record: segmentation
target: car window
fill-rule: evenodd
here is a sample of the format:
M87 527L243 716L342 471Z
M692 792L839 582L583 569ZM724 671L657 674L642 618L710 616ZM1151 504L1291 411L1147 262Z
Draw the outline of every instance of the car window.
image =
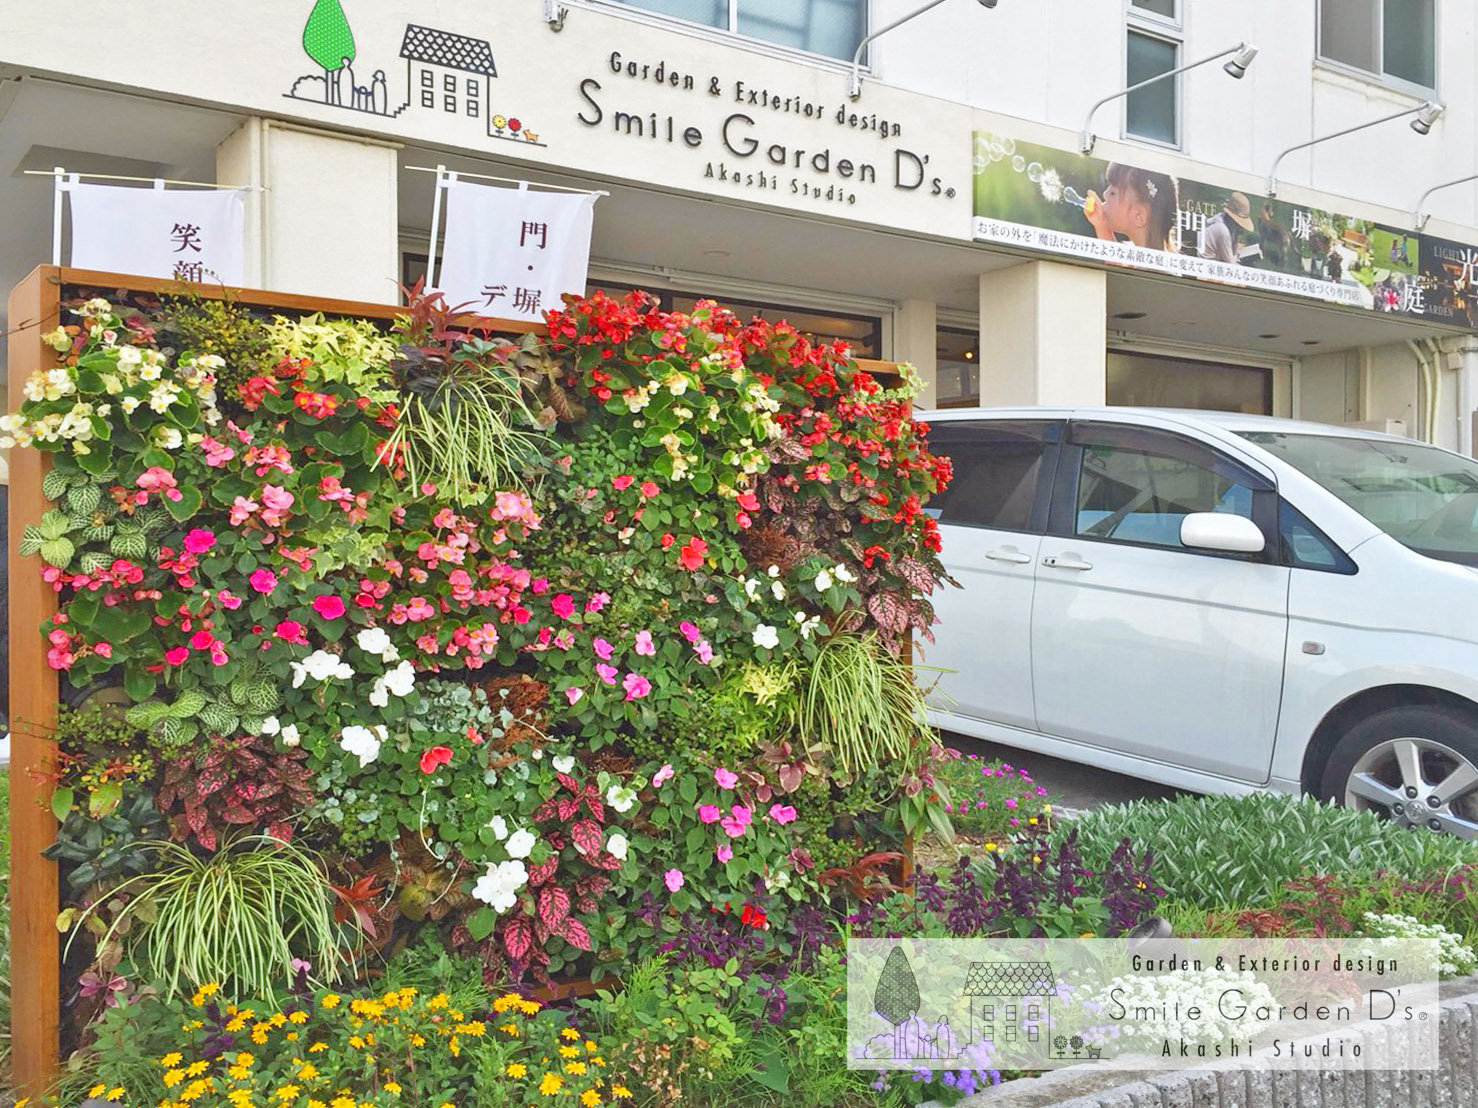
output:
M930 504L940 523L1016 531L1034 530L1033 513L1055 424L1044 421L985 421L932 424L929 438L932 452L950 457L954 475L946 491L932 498Z
M1201 457L1177 456L1173 446L1160 449L1128 445L1090 442L1084 444L1078 483L1074 532L1079 536L1185 549L1180 538L1181 523L1187 515L1204 512L1226 512L1252 519L1254 496L1250 485L1236 480L1221 466L1212 467Z
M1279 517L1280 540L1283 563L1292 567L1353 575L1357 571L1354 562L1304 515L1285 501L1280 504Z

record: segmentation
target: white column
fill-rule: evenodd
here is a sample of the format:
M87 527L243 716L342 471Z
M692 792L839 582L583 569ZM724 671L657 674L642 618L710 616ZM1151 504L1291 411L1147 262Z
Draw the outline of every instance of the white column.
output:
M342 135L251 117L217 147L217 182L258 186L247 204L246 284L279 291L392 304L398 297L398 144Z
M1101 270L1048 261L1030 261L980 275L981 390L980 403L984 406L1104 404L1106 391L1106 274Z
M896 322L894 348L894 360L913 364L925 386L914 403L920 409L933 409L937 404L936 321L936 304L932 301L906 300L901 303Z

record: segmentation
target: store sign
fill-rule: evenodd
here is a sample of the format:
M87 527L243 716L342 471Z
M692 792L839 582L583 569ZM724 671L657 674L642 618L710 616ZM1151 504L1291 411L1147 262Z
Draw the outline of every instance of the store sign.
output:
M199 190L131 187L83 184L72 179L62 184L71 201L71 265L76 268L142 275L169 279L237 285L244 283L244 192L225 188Z
M1112 163L985 132L974 133L974 238L1201 280L1307 297L1355 307L1414 316L1428 315L1432 275L1425 273L1427 257L1415 232L1120 163Z
M584 294L596 195L536 192L525 188L499 188L452 180L445 184L447 211L444 252L437 286L451 305L470 304L482 315L542 322L547 311L561 307L563 293Z
M1423 235L1420 244L1420 269L1424 288L1425 314L1432 319L1462 327L1478 329L1478 247L1446 239Z

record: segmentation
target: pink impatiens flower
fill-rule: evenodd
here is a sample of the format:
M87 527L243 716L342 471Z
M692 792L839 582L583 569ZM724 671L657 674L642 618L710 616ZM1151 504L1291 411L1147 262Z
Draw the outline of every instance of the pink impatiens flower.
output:
M732 815L724 817L720 820L720 826L732 839L742 836L752 820L752 809L738 805L732 805L731 810Z
M193 528L184 535L183 545L188 552L199 555L211 549L217 543L217 538L212 531L202 528Z
M636 479L632 476L623 474L612 479L611 485L618 491L623 491L631 486Z
M797 818L796 809L792 806L776 803L769 808L769 817L779 824L788 824Z
M334 594L321 594L312 600L312 607L321 617L327 620L334 620L340 618L345 614L346 606L342 598Z
M667 871L664 875L664 882L669 892L675 893L684 886L684 874L679 869L673 868Z
M189 658L189 650L185 647L175 647L166 652L165 657L165 661L172 666L177 666L182 664Z
M252 573L248 579L250 586L260 594L270 594L278 584L278 579L275 573L265 568L259 568Z
M308 641L305 634L303 625L299 622L294 620L283 620L276 625L274 633L277 638L286 643L306 645Z
M699 806L698 811L700 821L706 824L710 824L718 821L721 816L721 811L717 806L709 804Z
M737 775L726 768L720 767L714 771L714 777L717 784L724 789L730 789L734 788L738 781Z
M587 614L592 614L599 613L602 609L610 600L610 594L603 592L597 592L587 599L584 609Z
M659 787L668 780L674 776L674 767L669 763L662 766L653 777L652 782L653 787Z
M613 647L608 641L601 637L597 637L593 643L593 648L598 657L603 660L607 661L612 657Z
M656 654L656 648L649 630L638 631L635 637L635 650L638 655L651 656Z
M727 843L723 843L716 847L715 853L717 860L722 863L726 863L733 858L733 848Z
M566 593L561 593L553 597L551 601L551 609L556 616L562 619L569 619L574 613L575 608L572 596Z
M565 690L565 694L570 705L573 706L584 696L583 690L577 687L570 687Z
M595 668L598 675L602 682L608 685L615 685L618 672L616 668L604 663L598 663Z
M679 626L679 631L689 643L695 643L700 639L701 635L700 629L694 624L689 621L682 621Z
M651 691L651 685L648 679L636 673L628 673L623 681L623 687L626 692L625 700L629 701L646 697Z
M654 482L650 481L646 481L641 484L640 489L641 495L645 498L651 498L657 496L659 491L659 486Z

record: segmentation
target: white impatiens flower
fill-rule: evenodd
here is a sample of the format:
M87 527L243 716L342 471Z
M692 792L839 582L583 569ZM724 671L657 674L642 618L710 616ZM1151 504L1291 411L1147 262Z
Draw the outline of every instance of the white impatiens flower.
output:
M780 574L780 570L778 565L772 565L768 567L767 574L771 579L778 578Z
M493 831L496 838L500 841L508 837L509 832L505 818L501 815L494 815L488 825Z
M519 829L510 836L504 845L507 852L512 859L524 859L529 856L537 840L536 836L526 829Z
M398 697L404 697L410 694L414 687L415 681L415 669L409 661L401 661L397 666L382 678L389 692Z
M783 601L786 597L786 589L783 583L779 580L774 580L771 585L772 594L777 601Z
M779 642L778 632L775 627L765 624L760 624L752 634L753 643L759 647L773 649L777 647Z
M517 891L527 883L528 875L524 862L515 860L501 862L490 865L486 873L475 883L472 895L490 906L498 915L506 912L517 903Z
M362 769L378 758L381 745L388 737L387 729L382 725L378 725L372 729L359 725L350 725L343 729L340 744L345 751L358 757Z
M297 747L300 743L300 738L298 728L294 723L282 728L280 737L282 742L289 747Z
M260 733L266 735L276 735L281 729L281 724L277 717L273 716L269 716L261 723Z
M355 675L355 669L337 655L324 650L317 650L299 662L290 662L293 673L293 688L299 688L307 677L322 681L330 678L349 679Z
M832 572L836 579L844 583L854 583L857 579L856 575L851 572L845 565L839 563L833 568Z
M606 793L606 802L616 811L623 814L631 810L637 799L636 791L618 784L611 784Z
M795 612L795 620L802 638L808 640L817 630L821 621L819 616L812 616L808 618L804 612Z
M573 770L575 763L575 759L571 756L557 756L552 759L552 764L555 770L560 773L568 774Z
M605 848L610 854L620 860L625 860L628 852L629 842L626 836L620 832L613 832L607 840Z
M814 583L816 589L821 592L825 592L831 588L833 584L833 575L828 571L823 569L815 576Z
M383 628L367 628L357 632L356 642L360 649L370 654L379 656L386 663L397 661L400 654Z
M743 583L744 590L748 599L752 601L756 599L758 594L759 582L753 579L746 578Z

